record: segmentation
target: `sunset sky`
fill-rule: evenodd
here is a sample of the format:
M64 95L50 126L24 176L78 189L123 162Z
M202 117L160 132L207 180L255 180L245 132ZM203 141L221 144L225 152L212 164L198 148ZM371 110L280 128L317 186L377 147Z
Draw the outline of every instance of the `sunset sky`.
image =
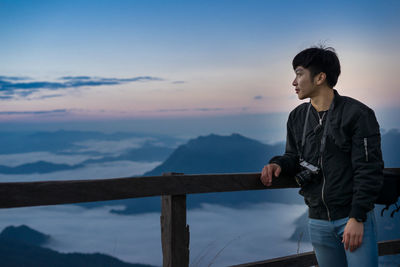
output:
M179 1L127 1L121 0L65 1L59 0L40 1L0 0L0 122L35 121L79 121L83 120L210 117L232 115L246 116L280 112L287 113L299 103L291 83L294 77L290 61L302 49L322 43L335 48L342 63L342 74L336 87L341 94L357 98L376 110L398 110L400 95L399 70L400 54L397 47L400 42L400 1L294 1L270 0Z

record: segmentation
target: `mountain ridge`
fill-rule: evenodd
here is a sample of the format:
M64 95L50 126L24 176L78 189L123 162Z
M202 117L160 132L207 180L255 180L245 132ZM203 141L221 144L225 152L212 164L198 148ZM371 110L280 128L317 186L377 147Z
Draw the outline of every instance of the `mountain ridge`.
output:
M22 266L27 267L35 267L39 266L44 267L68 267L72 266L77 267L107 267L111 266L118 267L153 267L150 265L124 262L116 258L100 253L92 253L88 254L84 253L61 253L48 248L41 247L51 239L51 236L44 234L25 225L17 226L7 226L0 234L0 251L1 267L8 267Z

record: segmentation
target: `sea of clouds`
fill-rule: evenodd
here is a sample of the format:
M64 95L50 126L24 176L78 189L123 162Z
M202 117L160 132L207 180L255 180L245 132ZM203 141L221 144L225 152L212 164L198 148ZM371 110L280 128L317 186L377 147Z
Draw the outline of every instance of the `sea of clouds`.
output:
M53 237L47 247L62 252L103 253L111 255L128 262L162 265L162 257L159 213L149 213L129 215L119 215L109 211L113 209L123 209L123 206L106 206L88 209L75 205L52 206L6 209L0 209L0 230L10 225L25 225ZM205 204L196 209L188 210L187 218L190 229L190 258L191 266L224 266L267 259L295 253L312 250L310 244L302 242L298 248L298 242L288 241L295 228L294 222L307 208L302 205L292 205L273 203L252 204L244 208L230 208L217 205ZM138 162L120 161L86 164L83 168L40 174L8 175L0 174L0 182L88 179L95 179L125 177L140 175L158 166L162 162ZM79 144L80 150L71 151L67 154L58 154L47 152L35 152L4 155L0 155L0 165L15 166L40 160L55 163L78 164L88 159L93 159L103 156L100 154L120 154L127 148L136 148L146 140L140 139L131 139L118 141L86 141Z
M100 159L105 156L118 156L129 149L141 147L146 141L153 140L152 138L129 138L117 141L111 140L89 140L75 143L76 147L68 151L64 151L61 153L54 153L46 151L37 151L26 153L4 154L0 154L0 165L14 167L19 165L41 161L57 164L77 165L91 159ZM116 161L97 163L89 163L80 168L41 174L20 174L14 175L4 174L0 174L0 182L23 182L34 181L57 180L97 179L139 176L161 164L163 162L155 161L151 162L137 161L122 160ZM163 144L159 142L158 145L162 146Z
M147 171L152 169L162 163L160 162L145 162L123 161L116 161L110 162L88 164L83 167L82 168L41 174L26 174L10 175L0 174L0 182L17 182L40 181L72 180L87 179L97 179L116 178L136 176L141 175Z
M108 212L112 209L123 208L110 206L88 209L73 205L63 205L61 206L52 206L25 208L4 209L0 211L1 220L0 225L1 230L10 225L26 225L41 232L51 235L52 239L47 247L62 252L106 253L128 262L143 263L161 266L162 260L160 226L160 213L150 213L131 215L119 215ZM224 266L267 259L297 253L299 243L288 240L295 228L294 222L307 208L302 205L292 205L273 203L262 203L238 209L208 204L204 205L200 208L188 211L187 218L190 229L190 261L192 266ZM312 250L310 243L300 242L299 252Z

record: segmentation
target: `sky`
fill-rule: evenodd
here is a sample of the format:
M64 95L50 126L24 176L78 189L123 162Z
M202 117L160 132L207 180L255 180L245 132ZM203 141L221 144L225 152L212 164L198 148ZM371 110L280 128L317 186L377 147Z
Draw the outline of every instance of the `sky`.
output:
M45 1L0 0L0 119L0 123L8 123L9 128L15 123L68 123L136 120L136 122L150 121L149 129L156 127L154 121L173 120L178 124L193 119L191 127L202 119L202 128L207 127L208 120L222 129L238 124L265 123L278 113L283 118L300 103L291 84L294 77L291 61L298 52L313 45L323 44L336 48L342 67L342 73L336 88L340 93L360 100L377 111L377 116L386 122L386 128L398 125L398 119L385 116L400 109L400 86L398 81L400 56L398 52L400 17L400 2L387 0L375 1L226 0L208 1L131 1L125 0ZM225 125L228 116L234 123Z
M159 132L188 138L212 132L226 134L236 132L267 142L283 141L285 137L285 124L288 113L300 103L292 85L294 74L291 64L293 57L302 50L321 43L336 49L343 68L336 88L340 93L360 100L375 110L380 126L386 129L400 128L400 90L399 77L400 1L394 0L333 1L315 0L203 0L199 1L131 0L0 0L0 131L76 129L82 130ZM92 210L86 214L81 207L63 206L59 207L40 207L31 213L31 208L2 210L0 227L22 223L54 236L53 248L62 251L105 252L129 261L134 258L133 251L139 251L143 262L160 264L159 214L148 214L136 216L110 216L106 208ZM304 211L304 207L289 206L291 217L263 232L265 219L280 217L282 208L274 204L264 204L268 206L241 211L210 205L188 213L193 243L192 260L209 251L205 264L212 260L212 253L229 244L219 259L220 265L242 263L238 260L260 260L265 240L289 237L281 234ZM121 170L134 174L153 168L159 163L134 164L122 161L111 164L95 164L79 171L79 177L98 177L99 170L106 177L126 175ZM24 157L7 155L0 160L13 163L52 158L54 162L76 162L84 158L59 157L43 152L35 152ZM270 257L281 256L278 252L297 249L297 242L277 242L286 248L271 245ZM41 177L64 179L77 176L71 172L66 171ZM137 236L125 234L127 228L138 228ZM220 244L209 238L209 229L213 229L213 238L220 238ZM33 175L24 175L21 179L28 181L33 179ZM94 245L90 242L96 242L96 250L85 251ZM240 220L247 217L258 218L247 222ZM87 236L73 236L70 232L76 232ZM83 231L68 231L64 229L79 229ZM94 224L93 216L99 219ZM257 232L248 233L249 228Z

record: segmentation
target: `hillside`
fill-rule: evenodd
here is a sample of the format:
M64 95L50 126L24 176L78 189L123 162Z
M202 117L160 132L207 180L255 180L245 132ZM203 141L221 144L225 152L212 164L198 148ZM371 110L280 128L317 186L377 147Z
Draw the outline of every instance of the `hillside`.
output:
M229 136L223 136L211 134L190 140L185 144L179 146L163 163L152 170L144 174L144 176L152 176L161 175L165 172L178 172L188 174L259 172L272 156L284 153L284 143L272 145L264 144L256 140L248 138L238 134L233 134ZM304 204L304 202L301 196L297 193L298 189L283 189L279 190L245 191L236 192L197 194L188 195L188 208L200 207L201 203L213 203L227 206L244 207L249 203L269 202L292 203ZM382 135L382 148L385 165L396 166L400 166L400 158L395 156L396 151L400 151L400 132L397 130L392 130ZM125 205L127 209L123 210L114 211L115 213L124 214L138 213L152 211L158 212L160 209L160 201L158 197L133 199L118 201L116 203ZM83 204L86 206L97 206L105 203L99 203Z
M229 136L212 135L198 137L189 141L185 144L180 146L160 165L151 171L144 174L146 176L157 176L170 171L188 174L223 173L244 173L259 172L272 156L283 153L284 147L282 143L274 145L268 145L238 134L233 134ZM188 195L187 201L188 208L194 208L198 207L203 203L211 203L237 207L237 208L244 207L250 203L270 202L291 203L304 203L302 199L297 193L298 189L274 189L276 190L246 191L218 193L196 194ZM117 202L126 205L126 209L121 211L113 211L122 214L129 214L150 211L160 211L160 201L159 197L133 199Z
M283 153L283 144L271 145L263 144L257 141L238 134L233 134L229 136L223 136L212 134L207 136L202 136L191 140L185 144L178 147L162 164L151 171L144 174L146 176L151 176L160 175L164 172L171 172L169 171L182 172L188 174L220 173L239 172L258 172L272 156Z
M111 266L116 267L152 267L149 265L127 263L110 256L98 253L91 254L75 253L60 253L50 249L41 247L41 245L44 245L51 237L25 226L13 227L15 226L9 226L4 229L0 235L0 251L1 267L14 267L18 266L31 267L55 267L53 266L62 267L107 267Z

